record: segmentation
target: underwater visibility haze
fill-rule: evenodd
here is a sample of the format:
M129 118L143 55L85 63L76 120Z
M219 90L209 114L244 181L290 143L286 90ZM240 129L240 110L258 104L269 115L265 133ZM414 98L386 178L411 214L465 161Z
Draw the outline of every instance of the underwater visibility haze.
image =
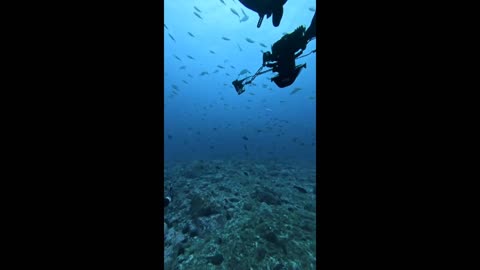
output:
M245 92L239 95L232 84L234 80L253 75L262 65L262 53L272 50L271 45L301 25L309 26L315 11L315 1L308 0L287 1L283 7L283 16L278 27L272 26L272 17L265 18L258 29L259 14L245 7L239 0L190 0L180 1L166 0L164 4L164 167L165 191L171 202L165 209L165 240L164 269L316 269L316 159L316 60L314 54L297 59L296 65L307 63L294 82L285 88L280 88L270 80L276 74L271 72L257 76L252 84L245 85ZM308 43L303 56L316 49L316 39Z

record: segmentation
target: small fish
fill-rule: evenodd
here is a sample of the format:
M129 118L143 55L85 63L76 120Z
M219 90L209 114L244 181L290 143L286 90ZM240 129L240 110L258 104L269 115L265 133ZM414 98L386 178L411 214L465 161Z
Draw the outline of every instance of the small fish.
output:
M187 56L187 57L193 60L195 60L192 56L188 55Z
M244 143L244 148L247 152L248 150L248 149L246 145Z
M224 67L220 65L218 65L216 66L222 69L224 69Z
M220 71L217 69L212 73L218 73Z
M176 41L171 34L168 34L171 39L176 42Z
M230 67L233 69L235 69L235 67L231 65Z
M179 68L180 69L182 70L186 68L186 66L184 65Z
M191 79L192 78L194 77L190 74L187 74L187 77L188 75Z
M237 45L239 49L239 51L243 51L239 44L237 42Z
M244 140L248 140L248 137L244 136L241 138Z
M250 43L255 43L255 41L251 40L253 39L247 38L246 37L246 41Z
M265 84L262 84L263 89L264 88L267 88L269 86Z
M188 84L188 82L184 80L181 81L184 82L186 84Z
M240 16L233 8L229 9L231 10L231 12L240 18Z
M310 96L309 99L314 100L315 98L316 97Z
M223 40L229 41L230 39L226 37L222 37Z
M221 2L225 5L226 5L224 1L222 0L219 1Z
M311 7L309 9L310 11L315 12L315 8Z
M244 69L238 74L241 75L248 73L252 73L246 69Z
M200 73L200 76L208 75L209 73L206 71L204 71Z
M164 26L168 31L168 28L164 22Z
M201 10L200 10L195 6L194 5L194 9L199 12L201 13Z
M297 88L299 87L296 88L289 94L292 95L301 90L301 88Z
M182 60L178 57L179 56L174 55L174 57L180 61Z
M263 47L268 48L265 44L261 43L258 44L261 44L259 45Z
M215 52L211 50L209 50L210 53L215 54Z
M172 139L172 135L168 134L168 139Z
M229 73L225 73L226 76L230 76L230 74Z
M244 17L240 19L240 22L244 22L248 20L249 18L243 10L244 9L241 9L242 13L243 13Z
M192 33L188 32L187 32L191 37L195 37Z
M172 88L175 88L173 89L178 90L178 86L177 86L174 84L172 84Z
M296 189L300 192L303 193L307 193L307 191L303 188L298 186L294 186L292 187Z
M256 94L251 92L249 94L253 96L254 95Z
M203 20L203 19L198 13L194 12L193 11L194 15L195 15L199 18Z

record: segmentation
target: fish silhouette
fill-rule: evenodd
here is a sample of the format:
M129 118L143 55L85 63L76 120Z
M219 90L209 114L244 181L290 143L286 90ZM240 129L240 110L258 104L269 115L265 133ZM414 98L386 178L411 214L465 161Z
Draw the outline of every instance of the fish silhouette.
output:
M203 19L198 13L194 12L193 11L194 15L195 15L199 18L203 20Z
M249 15L248 17L243 10L244 9L241 9L242 13L243 13L244 17L240 19L240 22L244 22L248 20L249 19Z
M240 18L240 16L233 8L229 9L231 10L231 12Z

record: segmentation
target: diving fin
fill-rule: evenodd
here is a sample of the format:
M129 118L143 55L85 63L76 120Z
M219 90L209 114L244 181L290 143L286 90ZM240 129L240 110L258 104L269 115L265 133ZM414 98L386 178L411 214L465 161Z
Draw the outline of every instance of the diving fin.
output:
M271 79L279 88L283 88L289 86L295 81L299 74L302 68L306 68L306 63L299 65L296 66L294 71L290 76L282 75L279 74Z

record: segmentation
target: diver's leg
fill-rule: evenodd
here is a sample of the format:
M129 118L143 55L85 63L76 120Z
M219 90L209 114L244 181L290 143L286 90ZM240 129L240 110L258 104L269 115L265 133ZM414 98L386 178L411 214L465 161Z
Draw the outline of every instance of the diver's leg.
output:
M283 14L283 6L280 6L272 10L273 15L272 20L274 26L277 27L278 27L282 18Z
M261 15L259 12L259 20L257 24L257 28L261 28L260 27L264 18L265 14Z

